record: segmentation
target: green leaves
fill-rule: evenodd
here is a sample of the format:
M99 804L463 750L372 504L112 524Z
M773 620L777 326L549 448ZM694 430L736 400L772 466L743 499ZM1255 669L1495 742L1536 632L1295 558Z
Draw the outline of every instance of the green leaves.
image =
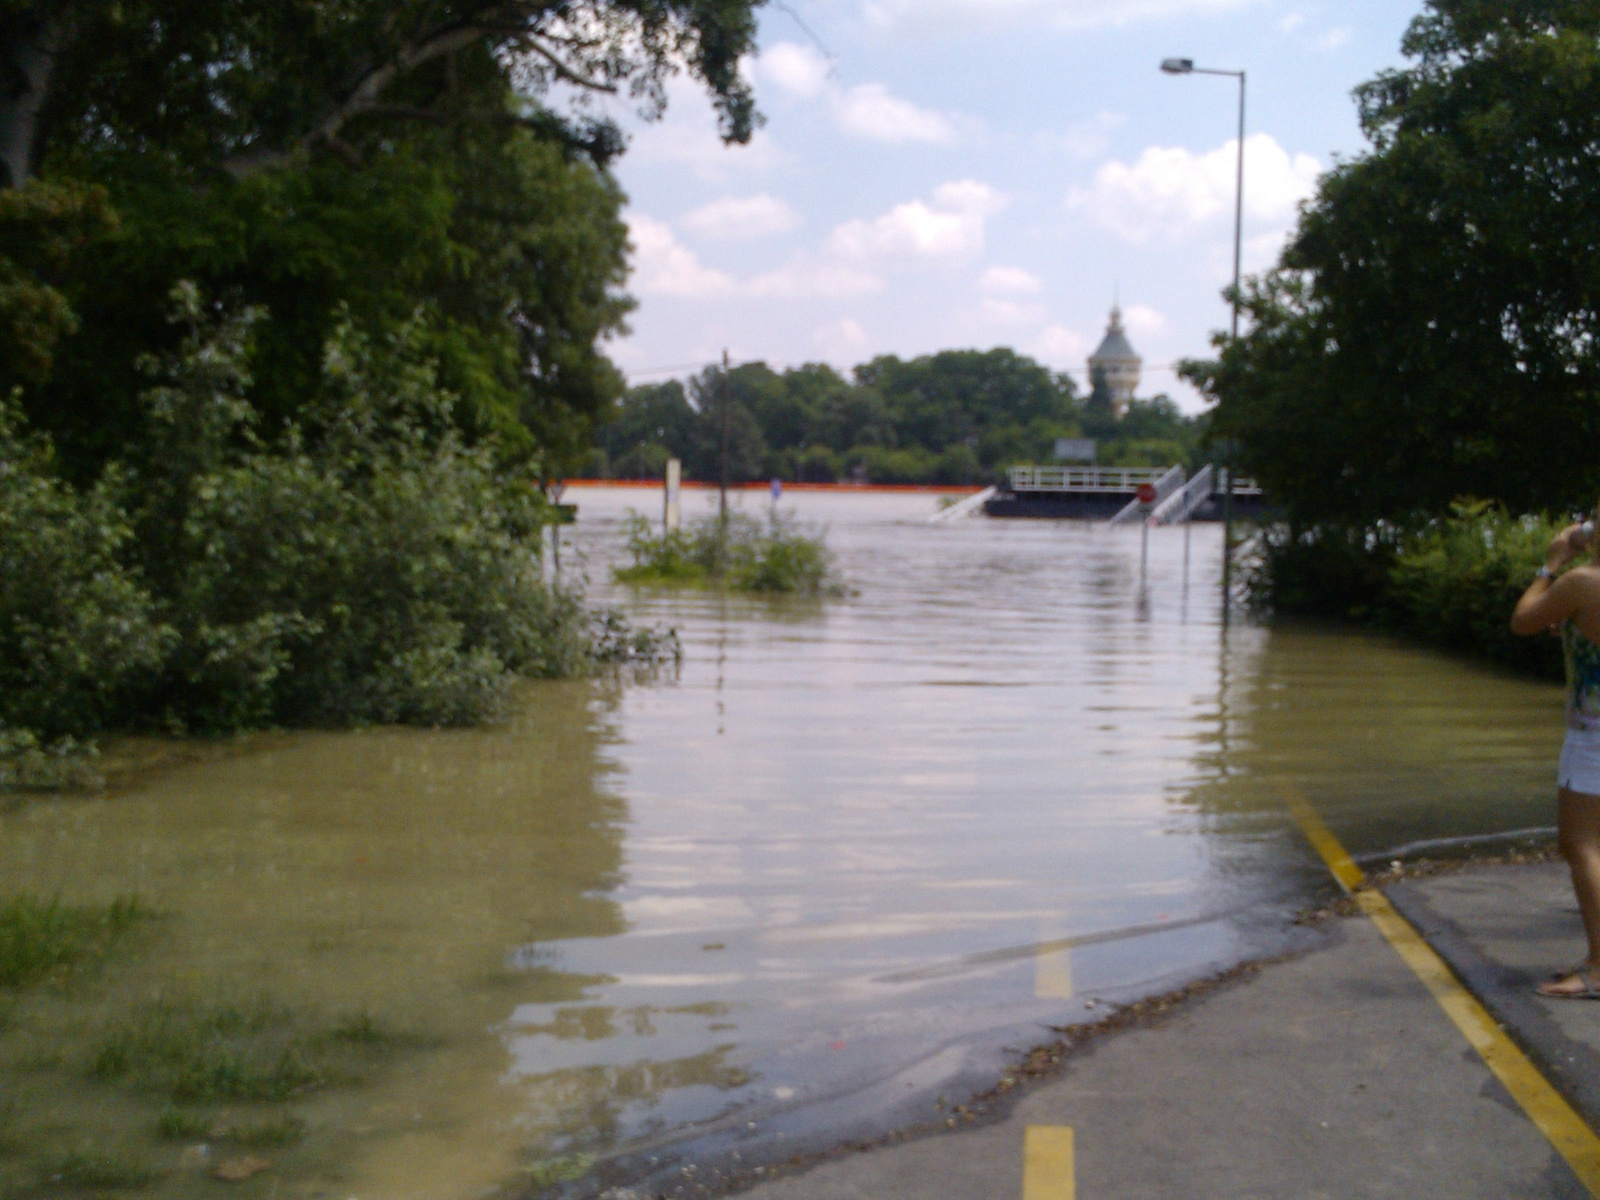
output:
M1242 443L1246 467L1300 521L1412 521L1444 511L1458 494L1494 498L1518 512L1586 503L1600 486L1600 463L1591 450L1600 434L1600 47L1600 10L1586 3L1433 0L1414 24L1404 46L1415 62L1366 84L1357 94L1373 150L1325 176L1278 268L1245 288L1251 332L1191 373L1218 402L1217 429Z

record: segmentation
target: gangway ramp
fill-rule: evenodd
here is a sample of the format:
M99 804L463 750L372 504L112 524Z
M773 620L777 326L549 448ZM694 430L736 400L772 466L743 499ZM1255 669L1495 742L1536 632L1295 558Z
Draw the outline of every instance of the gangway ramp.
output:
M1216 472L1212 464L1207 464L1187 482L1154 506L1148 519L1155 524L1175 524L1187 521L1196 510L1210 499L1213 491Z
M956 503L939 510L927 518L929 523L939 523L961 516L968 516L980 511L985 503L997 494L998 489L992 485L976 493L967 497Z
M1171 467L1154 481L1155 496L1154 505L1158 507L1175 492L1184 486L1186 472L1180 463ZM1150 507L1136 497L1110 518L1110 524L1130 523L1138 520L1150 511Z

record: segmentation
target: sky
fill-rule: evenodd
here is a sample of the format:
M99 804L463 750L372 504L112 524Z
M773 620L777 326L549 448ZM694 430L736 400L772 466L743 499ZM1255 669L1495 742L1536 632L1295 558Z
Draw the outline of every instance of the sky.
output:
M1244 240L1245 272L1270 266L1321 171L1364 150L1350 89L1400 60L1399 39L1418 6L1409 0L789 0L762 8L757 54L744 64L766 122L747 146L723 146L705 93L687 78L674 81L665 118L651 123L615 108L631 142L616 171L626 194L632 253L630 332L606 348L635 384L684 375L728 352L735 363L761 359L776 368L823 360L845 370L880 353L911 357L944 349L1009 347L1079 378L1117 299L1131 340L1146 362L1140 395L1170 394L1188 412L1204 401L1171 373L1176 360L1208 353L1210 335L1229 321L1220 290L1231 278L1237 81L1226 77L1162 75L1157 66L1168 55L1248 73Z

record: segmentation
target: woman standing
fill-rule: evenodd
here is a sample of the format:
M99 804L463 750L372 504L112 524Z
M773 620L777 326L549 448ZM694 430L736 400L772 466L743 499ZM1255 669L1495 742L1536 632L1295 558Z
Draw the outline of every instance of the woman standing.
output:
M1519 601L1511 620L1511 631L1523 636L1558 628L1563 642L1567 678L1566 735L1558 766L1558 844L1570 871L1588 942L1588 956L1582 964L1551 977L1537 988L1540 994L1554 998L1600 999L1600 565L1588 561L1561 575L1562 569L1594 541L1583 526L1571 525L1550 542L1546 562Z

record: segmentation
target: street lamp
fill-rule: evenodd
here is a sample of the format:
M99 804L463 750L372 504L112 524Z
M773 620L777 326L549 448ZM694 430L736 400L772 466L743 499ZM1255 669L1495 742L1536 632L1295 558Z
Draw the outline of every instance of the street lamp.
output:
M1237 77L1239 84L1239 107L1237 151L1232 300L1230 340L1237 341L1239 328L1245 114L1246 74L1243 70L1224 70L1196 67L1193 59L1172 57L1161 60L1160 69L1165 73L1176 75L1202 74ZM1231 454L1224 492L1224 537L1222 621L1227 624L1231 599L1231 529L1233 478Z

